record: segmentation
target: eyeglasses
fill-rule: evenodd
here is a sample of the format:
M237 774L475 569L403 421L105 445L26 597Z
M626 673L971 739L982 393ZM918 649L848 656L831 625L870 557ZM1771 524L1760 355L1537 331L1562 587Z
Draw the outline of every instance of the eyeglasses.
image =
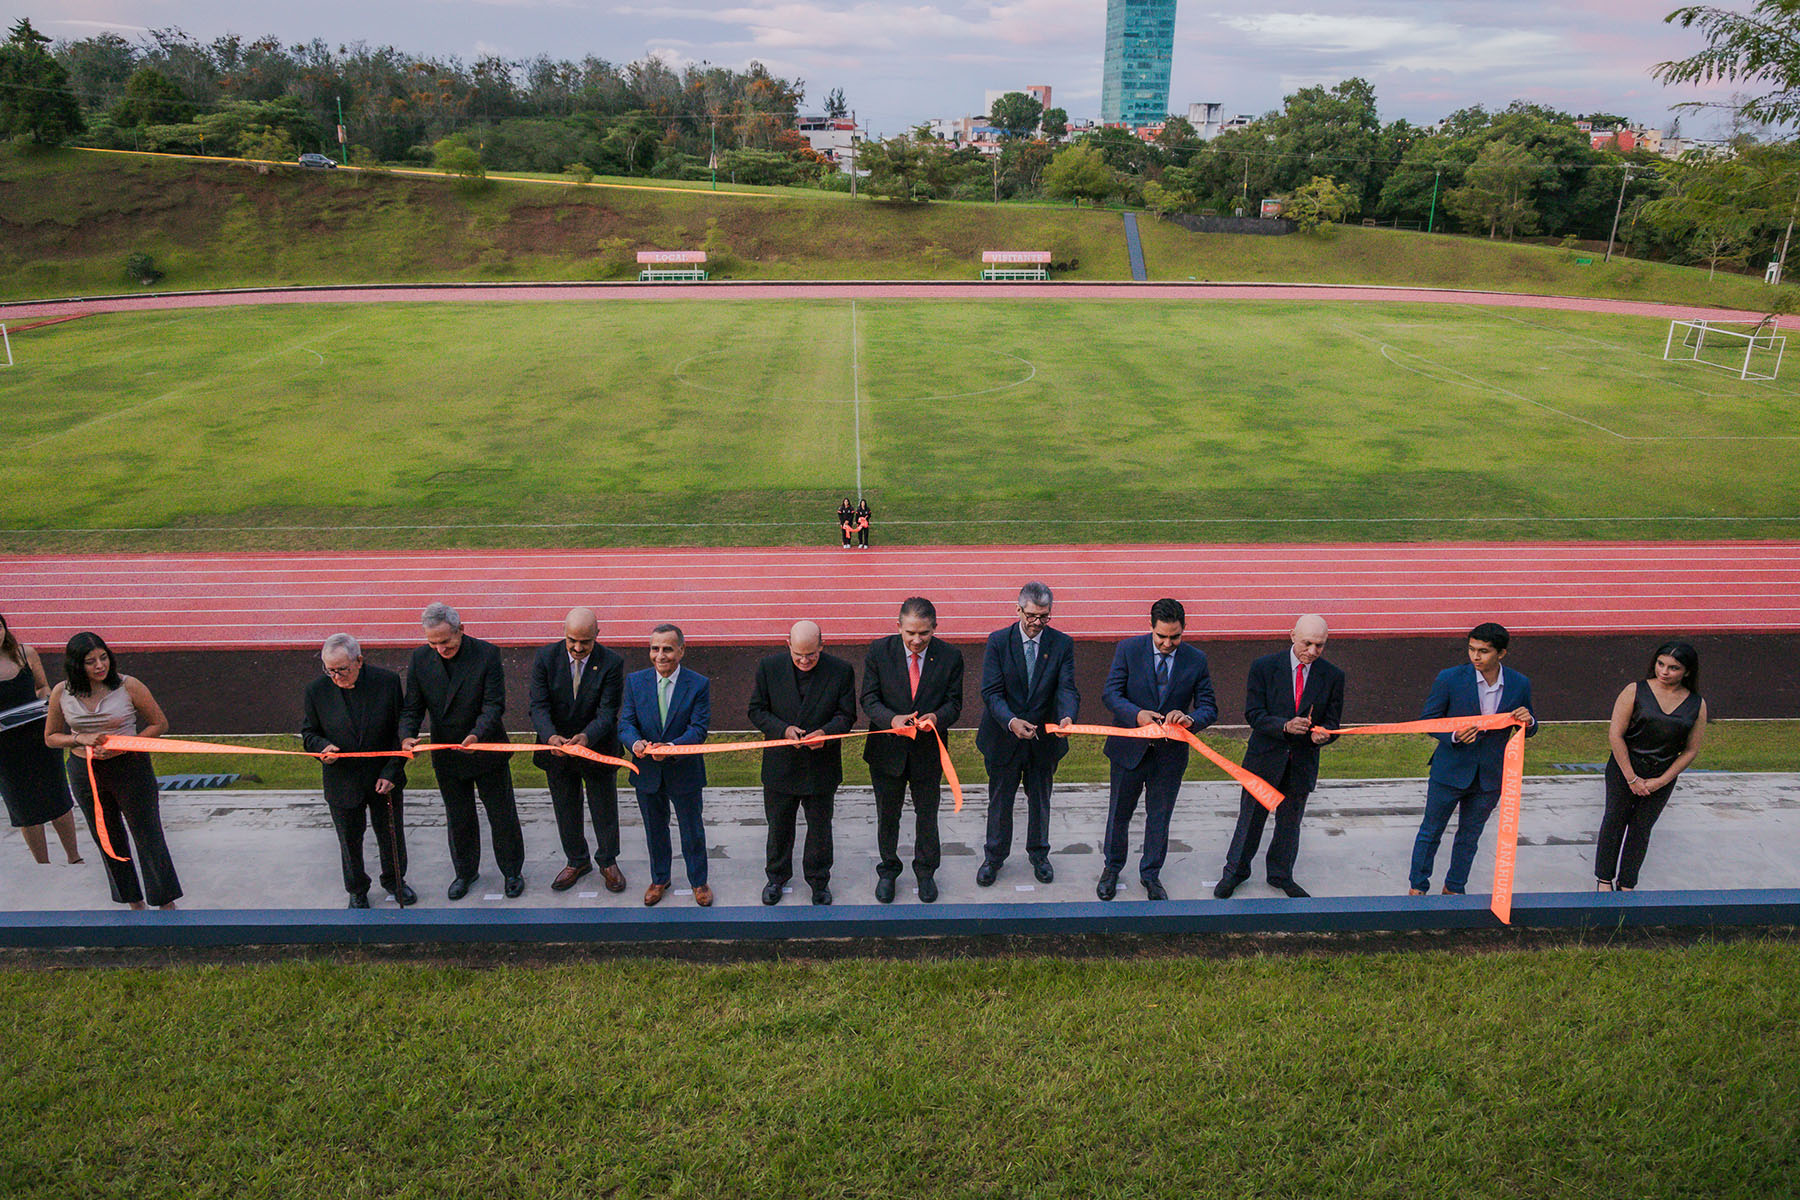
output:
M332 678L345 678L353 675L361 664L354 664L342 667L336 667L324 666L323 671Z
M1027 624L1041 625L1050 623L1052 614L1048 611L1041 613L1031 613L1020 607L1019 611L1022 621Z

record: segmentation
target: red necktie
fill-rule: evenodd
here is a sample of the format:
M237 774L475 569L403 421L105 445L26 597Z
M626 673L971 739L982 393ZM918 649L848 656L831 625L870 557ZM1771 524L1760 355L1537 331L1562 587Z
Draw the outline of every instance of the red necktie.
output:
M917 655L908 653L908 660L911 694L915 699L920 679L920 670L919 659Z
M1294 691L1294 705L1297 717L1300 713L1300 706L1304 688L1305 664L1296 664Z

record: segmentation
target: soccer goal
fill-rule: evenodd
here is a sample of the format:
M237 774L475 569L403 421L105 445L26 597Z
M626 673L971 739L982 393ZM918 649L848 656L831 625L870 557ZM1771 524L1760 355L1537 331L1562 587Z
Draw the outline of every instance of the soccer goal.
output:
M1778 376L1785 347L1785 337L1779 334L1776 315L1771 314L1758 322L1672 321L1666 341L1664 360L1694 362L1728 371L1745 380L1773 380Z

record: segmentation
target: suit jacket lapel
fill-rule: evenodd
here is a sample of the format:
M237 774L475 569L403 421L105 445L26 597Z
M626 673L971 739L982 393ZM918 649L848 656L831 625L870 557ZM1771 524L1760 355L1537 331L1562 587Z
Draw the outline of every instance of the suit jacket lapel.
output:
M444 694L444 708L449 710L460 687L460 681L451 675L445 660L433 651L431 661L437 673L439 682Z

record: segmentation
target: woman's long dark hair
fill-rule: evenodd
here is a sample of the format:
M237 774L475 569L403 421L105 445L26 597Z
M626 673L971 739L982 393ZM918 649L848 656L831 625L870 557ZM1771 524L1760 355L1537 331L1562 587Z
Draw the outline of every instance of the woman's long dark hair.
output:
M108 656L109 672L103 682L108 688L117 689L121 684L117 659L105 641L96 633L84 631L76 634L68 642L65 650L64 669L69 692L84 696L90 693L90 681L84 665L86 657L96 649L105 651Z
M1672 658L1684 666L1686 673L1681 683L1696 696L1700 696L1700 665L1697 652L1691 644L1676 639L1661 644L1653 653L1646 674L1647 678L1654 679L1656 675L1656 661L1665 655Z
M10 658L24 671L30 668L23 648L3 616L0 616L0 654Z

